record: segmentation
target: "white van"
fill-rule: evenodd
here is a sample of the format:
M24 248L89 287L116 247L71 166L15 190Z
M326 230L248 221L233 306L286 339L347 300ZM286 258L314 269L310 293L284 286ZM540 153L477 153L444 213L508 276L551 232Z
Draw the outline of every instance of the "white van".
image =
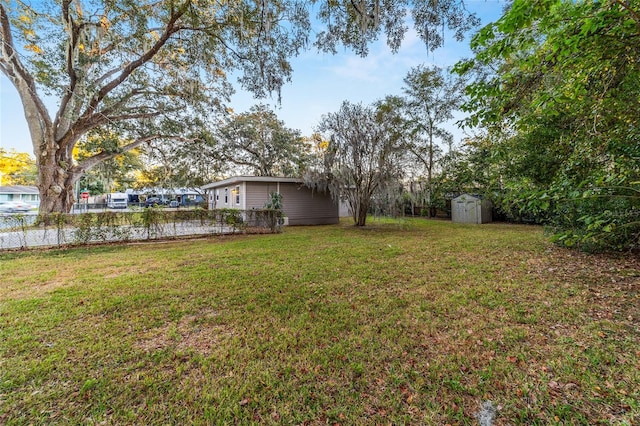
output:
M111 193L107 195L107 207L115 209L116 208L127 208L128 195L125 193Z

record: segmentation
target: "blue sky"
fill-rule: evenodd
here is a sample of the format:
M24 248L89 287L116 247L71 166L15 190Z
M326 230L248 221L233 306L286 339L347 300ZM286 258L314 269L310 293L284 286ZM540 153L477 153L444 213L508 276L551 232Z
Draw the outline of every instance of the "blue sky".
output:
M281 104L276 103L276 98L259 100L255 99L249 94L238 89L230 105L237 114L246 111L254 104L263 103L270 105L287 127L300 130L303 135L310 135L323 114L337 111L344 100L369 104L388 95L401 95L403 80L410 68L422 64L446 67L452 65L461 58L471 56L468 46L469 36L461 44L450 38L446 39L445 46L433 52L428 51L423 42L418 39L414 31L410 29L399 52L393 55L383 41L377 42L372 46L367 57L361 58L344 49L336 55L324 54L311 50L292 60L293 72L292 82L283 86ZM0 75L0 148L11 149L32 153L31 144L22 108L17 93L5 76ZM466 0L467 7L481 18L484 25L500 17L505 0ZM464 134L451 123L450 127L459 141ZM48 101L51 111L56 106L54 101Z

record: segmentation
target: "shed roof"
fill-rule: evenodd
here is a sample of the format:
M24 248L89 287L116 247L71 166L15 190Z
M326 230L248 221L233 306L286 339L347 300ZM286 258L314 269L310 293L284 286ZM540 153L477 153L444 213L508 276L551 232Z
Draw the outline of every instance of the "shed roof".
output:
M475 194L463 193L452 199L454 200L461 199L461 198L468 199L482 200L484 197L481 195Z
M257 176L235 176L226 179L208 184L201 187L203 189L209 189L233 185L243 182L257 182L278 183L276 182L285 183L303 183L303 180L299 178L285 177Z

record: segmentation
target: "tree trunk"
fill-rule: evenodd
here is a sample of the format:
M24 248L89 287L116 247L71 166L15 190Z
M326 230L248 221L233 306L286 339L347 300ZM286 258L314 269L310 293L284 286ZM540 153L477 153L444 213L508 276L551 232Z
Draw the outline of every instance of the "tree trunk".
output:
M427 184L431 190L432 175L434 166L434 147L433 134L434 132L433 125L429 125L429 153L428 155Z
M368 210L368 204L366 205L362 203L360 203L358 212L357 213L357 217L356 226L364 226L366 225L366 221Z
M0 37L5 41L2 45L3 72L11 80L21 99L24 113L30 134L38 171L38 185L40 196L39 212L45 214L55 212L69 212L74 202L73 186L82 173L80 168L73 169L72 154L73 140L63 141L56 137L55 126L44 103L37 93L35 80L21 62L14 49L10 31L9 19L4 6L0 4ZM76 132L73 137L77 140L81 133Z
M50 151L43 150L38 158L38 186L40 194L40 200L39 213L46 214L55 212L66 213L70 212L75 202L74 186L77 180L81 177L82 173L72 166L72 157L59 149Z

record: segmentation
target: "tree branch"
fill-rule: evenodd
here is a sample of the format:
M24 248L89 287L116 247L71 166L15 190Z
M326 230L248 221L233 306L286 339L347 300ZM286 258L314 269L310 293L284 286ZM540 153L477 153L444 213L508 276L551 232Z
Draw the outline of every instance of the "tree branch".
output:
M34 153L38 156L41 152L46 141L45 135L51 131L52 127L52 123L48 112L44 104L37 93L35 82L32 76L21 62L15 47L12 35L11 25L4 4L0 2L0 63L2 72L7 76L17 90L22 101L33 143ZM29 117L34 114L36 117Z
M121 147L115 152L101 152L85 159L80 161L78 165L74 167L74 172L84 172L92 168L102 162L117 157L117 156L136 148L145 143L149 143L154 140L161 139L171 139L185 141L191 141L194 139L178 137L171 135L156 134L140 138Z
M621 0L614 0L613 3L618 5L629 12L638 25L640 26L640 13L632 9L629 3L630 2L625 2Z
M175 24L186 11L186 5L174 12L166 25L164 32L154 44L151 48L150 48L134 61L127 64L122 71L119 76L104 85L91 100L84 113L76 122L72 128L60 139L59 143L61 146L71 142L75 141L74 134L81 133L81 129L94 128L93 122L102 122L104 116L98 109L98 105L102 102L107 95L121 84L137 69L152 59L174 34L182 30L183 28ZM96 116L102 117L97 119Z
M79 36L80 30L80 26L77 26L70 14L71 0L64 0L61 5L62 11L63 21L69 33L69 42L67 43L66 62L67 73L69 77L69 86L64 95L54 121L54 128L58 128L58 125L66 110L68 103L74 98L77 81L77 74L73 64L74 53ZM56 135L57 137L63 135Z
M106 84L103 88L99 90L96 96L92 100L88 108L88 112L94 111L99 103L114 89L127 79L135 70L146 63L154 57L170 38L174 34L180 31L182 28L175 25L177 21L184 13L184 9L183 9L172 16L167 25L163 34L149 50L140 56L137 60L133 61L126 65L122 72L117 78Z

